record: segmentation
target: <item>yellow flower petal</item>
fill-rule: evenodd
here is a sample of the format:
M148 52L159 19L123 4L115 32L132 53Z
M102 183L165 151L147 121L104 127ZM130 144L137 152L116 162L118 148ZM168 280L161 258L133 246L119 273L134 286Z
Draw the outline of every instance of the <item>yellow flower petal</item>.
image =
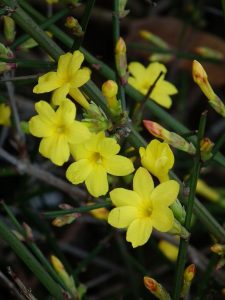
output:
M55 111L53 109L50 105L50 104L45 101L41 100L35 104L35 109L40 116L40 117L44 122L49 123L54 122L55 115Z
M141 63L137 62L132 62L128 65L128 69L130 73L134 76L136 80L140 81L146 77L146 70L145 68Z
M72 144L77 144L82 143L89 139L91 135L91 134L88 129L85 125L78 121L74 121L67 130L67 134L68 142Z
M108 173L112 175L119 176L125 176L133 172L134 170L133 164L130 159L120 155L115 155L111 157L107 159L108 158L103 159L103 164L107 172Z
M76 72L71 81L71 86L74 88L78 88L83 85L88 81L90 80L90 70L86 68L81 68L83 69L80 69Z
M63 100L60 105L56 112L56 118L57 118L59 122L64 124L64 126L72 124L74 122L76 115L76 107L74 103L68 99L69 100Z
M51 99L53 104L56 105L60 105L65 99L69 92L70 88L70 83L66 83L64 84L60 87L55 90L52 95L52 99Z
M116 188L110 192L110 197L114 205L118 207L123 206L130 206L137 207L141 204L141 200L139 196L136 192L122 188Z
M168 207L157 205L157 208L154 208L152 213L151 216L152 223L153 227L159 231L163 232L167 232L168 231L172 228L174 220L174 216L172 212Z
M178 91L176 87L174 85L167 81L163 80L164 81L160 81L159 86L160 90L162 91L159 91L163 94L172 95L177 93Z
M70 96L75 100L82 106L86 109L89 107L89 103L81 92L78 88L70 88L69 93Z
M38 84L34 87L33 92L38 94L40 93L44 93L52 91L57 88L61 86L61 81L58 77L56 72L47 72L49 73L42 75L44 76L39 77Z
M150 96L150 98L156 102L157 103L166 108L170 108L172 104L172 100L169 96L164 94L160 94L158 87L155 89L154 89Z
M83 62L84 58L84 56L78 49L76 52L75 50L72 56L71 62L70 62L71 64L69 70L69 76L71 76L72 77L77 71L80 67Z
M82 159L77 162L72 163L68 168L66 172L66 176L68 180L74 184L78 184L84 182L92 170L92 166L89 162L89 161L85 159Z
M62 135L54 135L52 136L43 138L40 144L39 149L40 153L44 156L48 158L55 164L60 166L64 163L69 159L70 153L68 143L66 139L67 138Z
M179 184L174 180L170 180L160 184L155 188L151 194L151 198L153 206L153 207L157 207L159 205L168 206L172 204L176 199L178 195L179 191Z
M104 158L105 157L109 157L113 155L116 155L120 150L120 146L114 138L105 138L100 141L99 143L98 150Z
M61 55L59 58L58 64L57 71L58 76L63 79L64 77L65 79L68 75L68 73L71 67L72 54L68 52L68 53Z
M114 227L119 228L125 228L130 225L130 224L137 216L137 210L135 207L127 206L122 206L124 207L120 207L112 209L108 217L108 223Z
M137 219L132 222L129 226L127 231L126 238L127 241L132 243L133 248L143 245L147 242L150 237L152 230L152 222L150 218L140 218L142 219Z
M39 117L41 116L35 116L31 118L28 124L29 124L29 130L31 134L37 137L47 137L52 135L53 131L51 124L48 122L42 121L44 120Z
M144 200L146 200L150 199L150 197L151 193L154 188L154 184L153 180L151 176L147 170L141 167L140 167L136 172L133 179L133 188L136 193Z
M146 74L149 79L150 84L149 85L149 86L153 84L161 72L162 72L164 75L167 71L166 67L162 64L157 62L152 62L154 63L150 63L146 69ZM161 79L165 77L163 74L161 77Z
M77 160L89 158L90 154L90 151L86 149L85 145L86 143L86 142L79 144L70 144L70 151L74 159Z
M98 197L104 195L108 192L108 187L107 174L104 168L100 165L96 165L85 181L86 186L90 194L94 196L94 197Z

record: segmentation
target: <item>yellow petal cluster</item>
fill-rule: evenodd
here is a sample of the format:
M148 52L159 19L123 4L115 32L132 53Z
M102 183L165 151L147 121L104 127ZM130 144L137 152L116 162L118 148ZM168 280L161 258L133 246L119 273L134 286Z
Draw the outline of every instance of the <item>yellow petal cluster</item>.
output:
M112 175L119 176L125 176L133 172L134 168L132 162L127 158L118 154L120 150L120 146L115 139L106 137L104 131L97 134L93 134L91 138L87 141L74 147L75 146L71 146L71 152L76 162L72 163L67 170L66 175L67 179L74 184L78 184L84 182L90 194L96 197L104 195L108 192L108 184L107 173Z
M29 129L32 135L37 137L42 138L39 148L39 152L45 157L49 158L53 163L60 166L68 160L70 155L70 145L73 145L81 143L88 139L91 135L87 127L80 122L75 120L76 114L76 109L75 105L71 100L65 99L60 105L56 111L45 101L40 101L35 104L35 108L38 114L32 118L29 122Z
M128 83L135 88L144 95L148 95L147 94L151 86L153 86L161 72L162 74L156 83L152 91L149 96L153 100L160 105L166 108L170 108L172 104L172 101L170 96L176 94L177 90L175 86L171 83L165 80L164 79L167 71L166 67L162 64L157 62L150 63L146 69L141 63L137 62L132 62L128 65L128 69L131 75L128 79Z
M1 104L0 105L0 125L9 126L11 123L10 117L11 115L11 110L9 106L3 103Z
M109 224L117 228L127 228L126 240L132 243L133 247L141 246L147 242L150 237L153 227L159 231L166 232L172 228L174 220L174 216L169 206L176 200L179 190L179 185L175 180L170 180L160 184L154 188L154 183L152 178L148 171L145 168L141 167L135 173L133 181L133 190L129 190L122 188L116 188L110 192L110 197L116 208L112 209L108 217Z
M159 142L158 140L154 139L147 145L146 149L142 147L140 147L139 151L141 159L142 166L146 168L149 172L159 179L160 182L163 182L169 180L169 176L168 174L170 169L173 167L174 163L174 156L172 151L167 143L163 142Z
M81 65L84 59L84 55L78 50L73 53L74 54L68 53L60 56L58 63L57 71L55 72L51 71L38 78L38 84L34 87L33 92L38 94L43 93L54 91L52 96L52 100L53 104L58 105L65 99L68 94L75 100L85 108L88 108L89 104L84 96L78 88L84 85L90 78L90 70L87 68L81 68Z

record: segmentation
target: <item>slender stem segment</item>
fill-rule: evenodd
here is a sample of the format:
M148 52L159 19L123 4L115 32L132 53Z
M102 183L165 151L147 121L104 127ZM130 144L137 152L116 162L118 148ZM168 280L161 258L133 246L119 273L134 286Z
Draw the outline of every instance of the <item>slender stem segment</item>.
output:
M85 9L81 23L81 27L84 34L85 34L89 21L91 14L93 8L95 3L95 0L88 0L86 5ZM71 50L72 52L79 49L83 41L84 35L80 36L81 37L76 36L74 37L74 41Z
M113 19L113 32L114 50L115 48L117 43L120 37L120 29L119 10L119 1L121 0L114 0L114 4ZM117 77L117 83L119 88L118 91L118 95L121 102L122 109L123 111L126 110L125 91L120 78L118 74L117 73L116 79Z
M200 147L200 142L202 139L204 135L206 122L206 113L203 113L200 119L198 134L197 146L196 149L196 155L195 155L193 168L190 181L190 190L188 198L186 216L184 225L186 229L190 232L191 226L191 220L193 212L194 202L195 198L195 194L196 188L201 166ZM181 238L180 243L178 256L175 279L175 287L173 300L179 300L180 298L180 294L182 286L184 269L185 267L188 244L188 241Z
M56 300L63 300L64 298L62 294L61 289L57 283L53 280L40 264L35 258L10 230L0 219L0 238L2 238L13 250L27 266L36 276L49 292Z

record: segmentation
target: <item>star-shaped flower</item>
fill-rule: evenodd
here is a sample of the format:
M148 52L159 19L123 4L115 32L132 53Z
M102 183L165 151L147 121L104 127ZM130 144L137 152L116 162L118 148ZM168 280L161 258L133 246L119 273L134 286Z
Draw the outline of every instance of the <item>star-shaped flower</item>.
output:
M85 125L80 122L75 120L76 112L76 107L74 103L66 98L60 105L56 111L54 111L50 104L45 101L40 101L35 104L35 108L38 114L32 118L29 122L29 129L32 135L42 138L39 148L39 152L45 157L49 158L53 163L60 166L69 159L70 153L70 145L78 144L83 142L89 138L91 134Z
M34 87L33 92L38 94L43 93L54 91L53 93L52 100L53 104L58 105L65 99L68 94L75 100L85 108L88 108L89 104L79 89L83 85L90 79L90 70L87 68L80 68L82 63L84 59L84 55L78 50L73 53L74 54L68 53L60 56L58 63L57 72L52 71L45 74L38 79L38 84Z
M96 197L104 195L108 192L108 184L107 173L112 175L119 176L124 176L129 174L133 172L134 168L131 160L123 156L117 154L120 150L120 146L115 139L106 137L103 131L97 134L93 134L91 138L87 141L75 147L71 146L71 152L76 162L72 163L67 170L66 175L67 179L74 184L85 182L87 188L90 194Z
M172 210L168 207L176 200L179 190L179 185L175 180L170 180L161 184L154 188L153 179L146 169L140 167L135 173L133 181L133 190L129 190L122 188L116 188L110 192L110 197L116 208L112 209L108 217L109 224L117 228L127 228L126 240L132 243L133 247L141 246L147 242L150 237L153 227L159 231L166 232L172 228L174 220L174 216Z
M167 70L164 65L157 62L150 63L146 69L141 63L137 62L131 62L128 67L128 69L131 75L128 79L128 83L139 91L144 95L147 95L148 91L149 91L150 87L154 85L154 88L153 89L149 96L150 98L162 106L168 108L170 108L172 104L172 101L170 96L176 94L177 90L175 86L171 83L165 80L164 80ZM159 79L160 72L162 74Z

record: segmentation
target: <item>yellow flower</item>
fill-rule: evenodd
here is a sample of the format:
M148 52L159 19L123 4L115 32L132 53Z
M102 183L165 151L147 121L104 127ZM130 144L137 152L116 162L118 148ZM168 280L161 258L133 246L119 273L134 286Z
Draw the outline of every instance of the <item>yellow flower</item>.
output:
M152 91L149 96L153 100L157 103L166 108L171 108L172 102L170 95L173 95L177 93L176 87L168 81L164 80L167 70L164 65L157 62L150 63L147 68L138 62L131 62L128 67L128 69L132 76L128 77L128 83L135 88L140 92L146 96L150 88L154 83L162 71L161 77L158 80Z
M90 70L87 68L80 68L84 58L83 54L79 51L75 51L72 55L70 52L60 56L58 63L58 67L56 72L49 72L43 76L39 77L38 84L34 87L33 92L38 94L43 93L54 91L53 93L52 100L53 104L58 105L65 99L68 94L75 100L85 108L88 108L89 104L79 89L83 85L90 79Z
M9 126L11 123L10 117L11 115L11 110L9 106L3 103L1 104L0 105L0 125Z
M133 181L133 191L122 188L116 188L110 192L110 197L113 203L117 207L112 210L109 214L108 220L109 224L117 228L127 228L126 240L132 243L133 247L141 246L147 242L150 237L153 228L157 229L158 231L165 232L169 231L173 226L174 218L172 211L169 207L176 199L179 191L179 185L175 180L170 180L159 185L155 189L154 186L153 179L146 169L140 167L135 173Z
M74 120L76 115L76 107L74 103L67 99L61 103L56 112L46 101L40 101L35 104L35 108L38 114L37 116L32 117L29 123L29 129L32 135L42 138L39 148L40 153L44 156L50 159L55 164L60 166L69 159L70 154L70 150L69 146L73 144L78 144L83 142L90 137L90 133L88 129L80 122Z
M143 166L144 167L151 173L158 178L160 182L163 182L169 180L169 170L173 167L174 163L174 156L172 151L167 143L163 142L162 143L155 139L150 142L146 148L140 147L139 151L141 158L141 162Z
M105 137L104 131L97 134L93 134L91 138L83 144L77 145L77 147L71 147L71 152L76 162L72 163L67 170L66 175L67 179L74 184L85 182L87 188L90 194L96 197L104 195L108 192L108 186L107 173L117 176L125 176L129 174L134 170L132 162L127 158L123 156L116 154L120 151L120 147L116 140L112 138Z
M161 251L170 261L175 262L176 262L178 255L178 247L171 243L165 240L160 240L160 243L159 241L158 246Z

